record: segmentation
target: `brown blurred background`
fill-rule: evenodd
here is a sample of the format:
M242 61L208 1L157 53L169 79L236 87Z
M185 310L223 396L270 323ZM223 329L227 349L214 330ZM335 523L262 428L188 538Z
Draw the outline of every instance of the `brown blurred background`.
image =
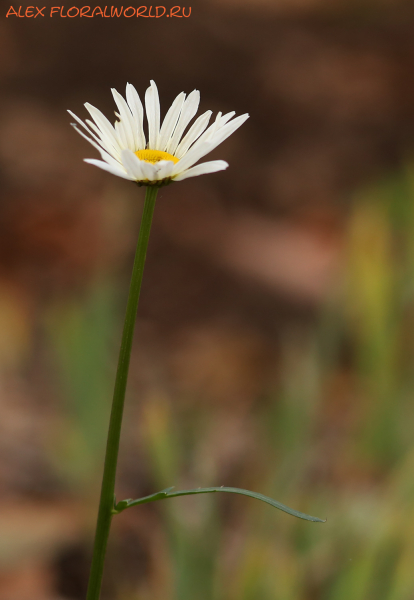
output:
M6 4L0 18L0 498L0 600L79 600L85 595L111 395L125 303L144 191L81 161L98 153L71 129L68 108L84 119L88 101L113 119L112 86L124 93L126 82L134 83L142 97L151 78L158 84L163 115L178 92L201 90L201 110L249 112L252 117L211 156L229 161L229 170L168 186L159 192L136 330L117 485L118 498L143 496L168 486L189 487L225 485L255 489L299 510L329 518L325 525L301 522L250 499L221 495L177 499L130 509L116 519L111 537L102 599L107 600L413 600L414 334L414 3L395 0L192 0L192 17L177 19L31 19L5 18Z

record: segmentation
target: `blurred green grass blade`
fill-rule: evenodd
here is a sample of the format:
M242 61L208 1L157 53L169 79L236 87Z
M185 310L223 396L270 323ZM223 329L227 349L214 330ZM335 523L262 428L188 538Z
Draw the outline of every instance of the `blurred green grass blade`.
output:
M218 487L198 488L190 490L184 490L172 492L173 487L161 491L137 500L126 500L122 501L115 506L115 513L121 512L127 508L141 504L174 497L199 494L207 493L224 492L243 495L260 500L282 511L301 519L314 522L325 522L326 520L311 516L288 507L262 494L242 489L222 486Z

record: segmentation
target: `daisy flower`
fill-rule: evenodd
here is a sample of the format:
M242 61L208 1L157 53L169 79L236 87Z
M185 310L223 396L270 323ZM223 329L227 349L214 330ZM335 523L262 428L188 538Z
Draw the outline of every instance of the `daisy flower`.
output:
M200 99L200 92L196 89L186 97L185 93L180 93L173 102L161 125L159 96L155 82L152 81L145 95L145 109L148 126L148 139L143 131L144 109L137 91L132 84L126 84L126 100L113 88L112 93L118 110L115 114L118 119L113 126L100 110L88 103L84 105L94 121L86 119L85 123L70 111L71 115L84 130L73 124L74 128L100 152L102 160L85 159L85 162L95 165L113 174L146 186L159 186L191 177L222 170L229 165L221 159L194 165L202 158L219 145L247 120L249 115L245 114L233 119L234 111L223 115L219 112L214 122L208 126L213 111L207 111L196 119L185 134L186 129L197 112Z

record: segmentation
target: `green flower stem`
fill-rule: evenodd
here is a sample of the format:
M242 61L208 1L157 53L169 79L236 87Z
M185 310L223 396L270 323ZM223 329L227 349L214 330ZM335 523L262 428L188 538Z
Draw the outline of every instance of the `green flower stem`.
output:
M110 421L108 435L100 500L90 576L87 594L87 600L99 600L102 580L105 556L113 513L115 481L125 395L136 316L138 305L145 261L158 187L147 186L146 191L145 202L142 217L131 281L117 370Z

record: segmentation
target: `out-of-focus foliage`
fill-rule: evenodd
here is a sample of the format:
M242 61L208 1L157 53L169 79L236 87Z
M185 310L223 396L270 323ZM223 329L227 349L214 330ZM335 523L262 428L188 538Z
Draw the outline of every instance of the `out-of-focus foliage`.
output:
M157 376L146 392L133 390L129 395L138 419L126 423L127 437L137 454L124 456L123 487L129 488L127 464L136 460L147 463L136 490L142 493L173 485L181 487L236 484L268 494L298 509L329 518L325 525L304 523L245 498L201 497L172 499L149 509L143 506L127 511L148 545L149 571L119 588L115 577L112 585L117 598L148 598L246 600L257 598L306 600L314 597L326 599L410 600L414 588L412 530L414 491L411 474L414 465L413 348L414 212L414 172L409 168L356 192L348 220L336 283L318 316L304 327L286 331L280 341L280 354L274 366L277 375L254 402L246 406L224 406L184 395L168 386L164 376ZM101 318L107 292L101 290L80 307L60 314L60 329L66 336L50 339L64 349L62 367L72 389L85 387L83 370L77 367L93 357L84 348L92 347L95 362L108 319ZM88 405L97 422L107 416L107 402L96 403L97 394L91 390L73 424L74 441L78 440L78 427L82 427L84 439L92 441L96 434L94 419L81 416ZM88 343L69 343L83 337L75 323L88 324ZM124 529L132 526L124 523L114 530L122 551ZM89 364L92 382L103 368ZM114 569L122 573L114 557L110 555ZM229 351L227 361L235 360Z

